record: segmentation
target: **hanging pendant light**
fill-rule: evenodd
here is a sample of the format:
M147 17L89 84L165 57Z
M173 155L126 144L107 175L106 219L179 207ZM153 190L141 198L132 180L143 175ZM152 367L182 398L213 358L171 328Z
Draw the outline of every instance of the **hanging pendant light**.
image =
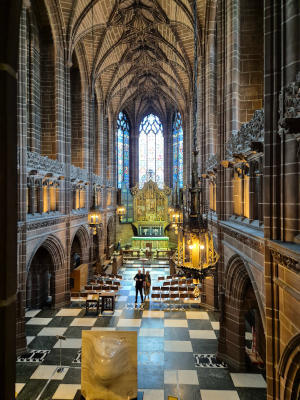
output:
M95 60L94 59L95 55L94 50L94 5L92 5L92 61L91 84L91 97L90 114L90 118L93 118L93 122L94 134L96 131L96 126L95 122L96 120L93 112L91 112L91 108L94 112L95 109L95 85L94 68L94 64ZM93 195L93 200L92 205L89 210L88 217L88 223L91 231L93 235L97 235L97 231L101 224L101 213L98 205L97 207L95 193Z
M192 184L189 191L190 195L190 207L187 224L184 228L183 247L188 244L187 248L188 254L183 261L182 267L189 269L197 270L199 278L203 279L216 264L219 258L219 256L215 249L213 239L213 235L208 228L207 218L204 217L206 211L203 196L203 190L202 179L198 175L198 167L197 158L198 154L197 145L197 110L198 106L197 91L197 80L198 70L197 59L198 49L197 26L197 1L193 0L194 22L194 80L193 103L193 153L192 176Z

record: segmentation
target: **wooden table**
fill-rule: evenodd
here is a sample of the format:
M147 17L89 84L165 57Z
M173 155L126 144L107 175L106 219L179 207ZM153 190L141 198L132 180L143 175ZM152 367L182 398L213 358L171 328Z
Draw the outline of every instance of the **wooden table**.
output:
M97 312L98 315L99 311L99 305L100 307L99 298L99 294L88 294L87 298L86 299L86 314L88 311L90 303L91 304L96 304Z

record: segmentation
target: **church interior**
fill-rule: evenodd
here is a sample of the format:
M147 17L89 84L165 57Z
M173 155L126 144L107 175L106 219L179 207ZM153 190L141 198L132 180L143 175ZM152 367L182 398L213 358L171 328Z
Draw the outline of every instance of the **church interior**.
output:
M0 344L1 400L129 400L300 400L300 2L294 0L1 0L0 5L0 46L1 114L0 180L3 195L0 199L1 248L0 281Z

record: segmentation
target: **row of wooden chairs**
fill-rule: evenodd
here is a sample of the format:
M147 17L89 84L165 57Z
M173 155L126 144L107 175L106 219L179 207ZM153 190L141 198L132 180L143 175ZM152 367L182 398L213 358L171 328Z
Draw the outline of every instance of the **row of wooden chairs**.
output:
M113 279L117 279L121 280L123 279L121 275L115 274L96 274L98 275L94 275L93 279L95 280L102 279L109 279L109 278Z
M152 289L153 292L158 291L169 292L193 292L194 290L194 286L161 286L163 287L157 286L153 286Z
M151 298L155 300L155 299L159 300L166 301L170 299L195 299L195 297L193 293L181 293L179 292L175 293L171 292L169 293L153 293L151 294Z
M119 290L119 286L115 285L86 285L85 288L86 291L96 291L94 292L103 291L117 291Z
M158 281L166 281L163 283L167 285L172 284L193 284L193 279L189 278L190 279L182 278L183 277L175 279L173 278L175 277L168 276L166 277L158 277Z
M96 280L91 280L89 283L90 286L108 285L120 286L120 282L119 281L109 280L100 280L94 281Z

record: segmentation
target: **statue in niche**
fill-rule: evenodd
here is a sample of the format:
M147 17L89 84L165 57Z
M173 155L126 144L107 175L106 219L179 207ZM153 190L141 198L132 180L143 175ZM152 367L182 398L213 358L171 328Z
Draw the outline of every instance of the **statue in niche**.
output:
M108 331L82 331L82 373L81 386L82 394L86 400L122 400L133 399L137 397L137 332Z

